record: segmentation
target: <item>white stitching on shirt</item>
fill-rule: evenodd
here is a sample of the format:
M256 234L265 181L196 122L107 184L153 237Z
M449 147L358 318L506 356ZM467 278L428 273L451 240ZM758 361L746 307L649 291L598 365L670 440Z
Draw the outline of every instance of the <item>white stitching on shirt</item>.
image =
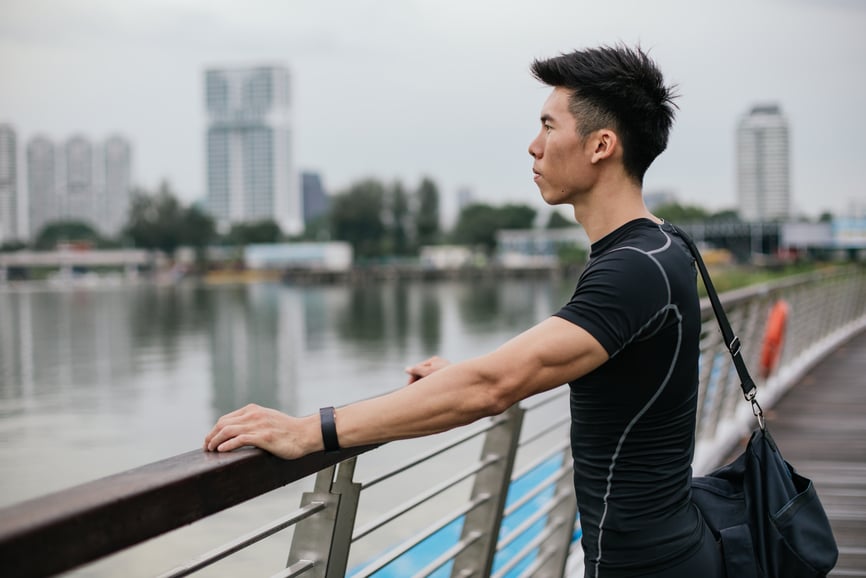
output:
M673 311L677 318L677 342L667 374L654 394L643 407L632 419L624 430L611 457L606 489L603 499L604 508L598 525L597 556L595 568L595 578L599 578L600 565L603 558L602 553L602 543L604 531L604 524L608 511L608 499L612 491L612 481L617 459L628 435L634 426L659 397L666 387L671 377L678 358L682 342L682 316L677 306L671 303L672 298L670 284L667 274L661 265L653 255L666 250L672 245L671 239L663 229L659 228L666 239L666 243L658 249L651 251L646 251L633 247L621 247L614 250L621 250L628 249L637 251L649 257L658 267L666 284L668 293L668 303L652 316L650 320L639 329L626 342L614 355L630 343L661 314Z

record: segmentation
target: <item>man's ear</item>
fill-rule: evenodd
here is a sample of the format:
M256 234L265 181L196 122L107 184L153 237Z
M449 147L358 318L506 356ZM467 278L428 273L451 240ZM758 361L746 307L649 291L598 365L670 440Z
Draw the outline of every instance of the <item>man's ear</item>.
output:
M595 163L613 156L619 146L617 133L609 129L601 129L592 134L592 140L594 148L590 162Z

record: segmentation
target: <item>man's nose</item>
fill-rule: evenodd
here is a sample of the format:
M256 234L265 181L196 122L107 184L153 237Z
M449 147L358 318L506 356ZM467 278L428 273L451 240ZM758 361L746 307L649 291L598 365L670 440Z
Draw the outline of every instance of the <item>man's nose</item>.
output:
M542 149L539 142L540 136L541 135L537 135L530 143L529 148L528 146L528 151L531 156L536 159L540 158Z

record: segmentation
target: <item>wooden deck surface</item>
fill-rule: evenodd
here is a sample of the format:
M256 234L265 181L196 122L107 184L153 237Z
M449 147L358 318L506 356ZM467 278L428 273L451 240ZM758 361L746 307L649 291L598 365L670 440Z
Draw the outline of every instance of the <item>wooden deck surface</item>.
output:
M840 551L839 561L830 576L866 576L866 331L862 331L829 355L796 385L766 414L768 426L786 459L802 474L812 479L831 521Z

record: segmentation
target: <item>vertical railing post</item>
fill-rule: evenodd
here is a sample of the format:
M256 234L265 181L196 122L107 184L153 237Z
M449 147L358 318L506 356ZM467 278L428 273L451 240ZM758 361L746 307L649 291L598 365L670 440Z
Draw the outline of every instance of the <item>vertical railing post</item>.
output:
M345 576L361 485L352 481L357 458L352 458L339 464L339 469L335 466L320 471L317 475L313 492L304 493L300 506L305 506L317 502L325 503L326 509L298 523L295 529L287 563L287 567L304 560L312 561L315 565L309 574L313 578L341 578Z
M564 576L573 537L577 512L577 503L574 491L572 475L565 475L560 478L555 486L554 499L560 499L560 505L547 516L547 527L561 526L550 538L542 543L539 548L537 559L543 561L533 574L534 576L553 577L559 577ZM563 464L571 463L571 457L570 450L563 450Z
M478 577L489 576L492 570L503 513L511 478L523 420L524 410L516 404L496 419L498 423L487 432L482 450L481 460L496 458L496 460L478 473L475 479L471 499L487 497L486 501L466 515L462 530L461 541L472 541L471 545L464 550L455 558L452 570L452 577L473 575Z

